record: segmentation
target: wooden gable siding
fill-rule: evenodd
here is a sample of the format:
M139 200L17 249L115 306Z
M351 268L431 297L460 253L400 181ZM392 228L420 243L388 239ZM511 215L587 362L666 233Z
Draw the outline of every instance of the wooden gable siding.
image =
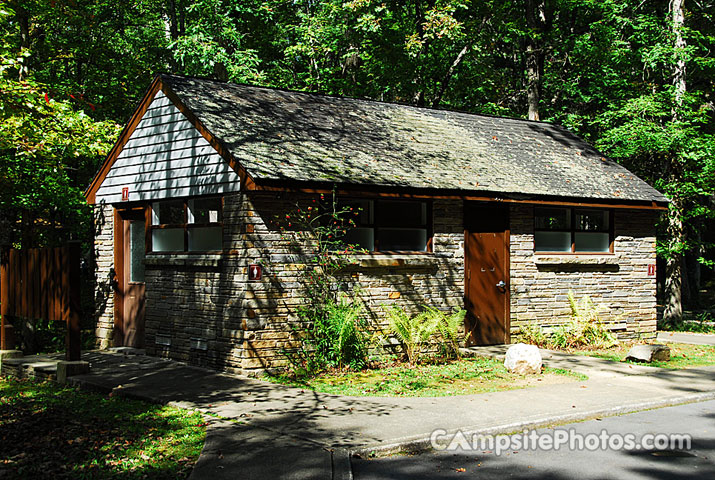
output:
M96 202L117 203L122 202L122 188L129 188L129 201L142 201L178 197L194 196L239 191L240 180L238 175L162 91L157 91L151 103L127 141L96 193Z

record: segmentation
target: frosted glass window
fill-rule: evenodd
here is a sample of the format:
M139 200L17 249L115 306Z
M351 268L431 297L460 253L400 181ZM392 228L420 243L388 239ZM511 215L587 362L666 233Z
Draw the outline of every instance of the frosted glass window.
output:
M145 272L145 267L144 263L146 246L145 229L144 221L130 221L130 282L144 282Z
M575 251L580 252L606 252L610 251L610 235L606 233L576 232L575 235Z
M571 232L551 232L545 231L539 232L538 230L535 234L535 250L547 252L571 252Z
M188 231L189 251L215 251L222 250L222 227L218 226L216 227L190 227Z
M611 252L611 211L603 209L536 207L534 211L534 239L535 251L550 252Z
M428 202L421 201L348 199L340 201L339 208L350 207L354 209L351 215L347 215L347 219L355 222L354 227L349 229L341 239L343 243L350 245L356 245L369 251L387 251L420 252L427 251L431 220L431 211L428 207Z
M159 201L152 204L152 252L158 252L215 251L222 250L222 197L201 198Z
M379 240L379 245L380 251L426 251L427 241L427 233L425 229L393 228L380 228L378 236Z
M155 252L169 252L184 251L184 228L164 228L162 229L152 229L152 250Z
M374 250L374 228L353 228L355 229L350 229L342 239L343 242L347 245L357 245L361 248L371 251Z

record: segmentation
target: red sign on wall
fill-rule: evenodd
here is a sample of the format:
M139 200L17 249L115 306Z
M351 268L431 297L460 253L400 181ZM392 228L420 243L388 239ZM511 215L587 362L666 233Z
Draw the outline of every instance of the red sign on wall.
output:
M122 201L128 201L129 199L129 187L123 187L122 190Z
M654 264L649 264L648 267L648 276L655 276L656 274L656 265Z
M262 266L258 264L250 264L248 270L248 277L249 281L257 281L261 280L262 276Z

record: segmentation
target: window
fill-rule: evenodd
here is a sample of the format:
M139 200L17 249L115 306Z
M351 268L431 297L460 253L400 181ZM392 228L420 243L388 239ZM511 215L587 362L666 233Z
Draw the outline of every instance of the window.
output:
M535 211L535 251L547 252L595 253L612 251L611 214L610 210L573 208L537 207Z
M169 200L152 203L152 252L215 251L222 251L222 199L217 197L182 200Z
M343 203L350 205L357 211L355 221L356 226L348 231L342 240L348 244L355 244L372 252L425 252L429 250L430 228L431 218L427 202L414 201L380 200L349 200Z

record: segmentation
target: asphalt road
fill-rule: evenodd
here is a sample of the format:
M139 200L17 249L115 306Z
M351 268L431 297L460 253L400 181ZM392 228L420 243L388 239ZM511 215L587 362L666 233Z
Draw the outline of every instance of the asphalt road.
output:
M450 451L446 450L417 455L401 455L377 459L352 459L353 473L356 480L408 479L414 480L514 478L585 479L715 479L715 401L708 401L561 426L555 429L542 429L523 435L497 438L493 445L477 445L477 449ZM449 444L471 446L472 436L439 436L434 437L441 447ZM680 448L668 435L685 434L691 436L691 448ZM619 442L650 443L630 449L619 448ZM564 442L559 448L550 448L547 442ZM578 442L596 449L579 448ZM503 446L505 451L497 453Z

